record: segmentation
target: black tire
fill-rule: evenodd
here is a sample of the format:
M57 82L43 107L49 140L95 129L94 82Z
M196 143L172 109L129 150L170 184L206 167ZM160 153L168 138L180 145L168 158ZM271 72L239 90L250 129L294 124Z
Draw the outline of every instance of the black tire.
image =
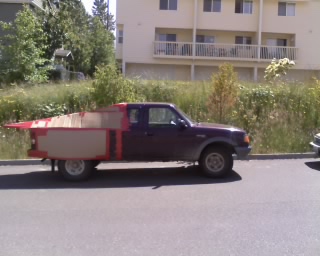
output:
M228 173L232 171L233 165L233 159L231 151L225 148L213 147L208 147L201 155L201 157L199 163L202 172L207 176L213 178L218 178L226 176Z
M60 173L66 180L71 181L80 181L87 180L92 174L94 170L93 161L87 160L59 160L58 163L58 169Z
M92 163L93 167L97 167L101 162L100 160L92 160Z

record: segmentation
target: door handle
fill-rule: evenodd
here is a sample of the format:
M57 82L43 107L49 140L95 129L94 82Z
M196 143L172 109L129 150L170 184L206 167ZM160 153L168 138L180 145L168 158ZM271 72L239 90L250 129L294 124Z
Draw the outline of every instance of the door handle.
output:
M145 135L148 136L153 136L154 134L150 132L145 132Z

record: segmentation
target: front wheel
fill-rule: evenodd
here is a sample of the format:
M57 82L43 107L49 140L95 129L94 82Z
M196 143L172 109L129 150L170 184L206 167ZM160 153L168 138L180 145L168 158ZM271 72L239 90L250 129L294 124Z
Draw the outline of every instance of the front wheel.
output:
M92 173L94 169L93 162L88 160L59 160L58 163L58 167L59 171L63 177L67 180L72 181L79 181L88 179Z
M211 147L207 149L202 153L199 163L201 169L206 176L215 178L219 178L224 176L232 170L233 164L233 160L232 153L228 150L224 148L212 147Z

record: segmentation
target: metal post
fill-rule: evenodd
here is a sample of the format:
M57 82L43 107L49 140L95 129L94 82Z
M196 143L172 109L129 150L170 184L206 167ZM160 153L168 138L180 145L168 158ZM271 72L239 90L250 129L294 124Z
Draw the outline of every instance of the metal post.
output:
M196 47L196 34L197 24L198 2L197 0L194 0L194 11L193 16L194 14L193 27L193 32L192 49L192 54L193 58L192 58L191 75L191 80L194 80L195 75L194 74L195 66L194 68L194 63Z
M263 0L260 0L259 13L259 19L258 36L258 52L257 57L258 55L258 61L260 61L261 44L262 28L263 12Z

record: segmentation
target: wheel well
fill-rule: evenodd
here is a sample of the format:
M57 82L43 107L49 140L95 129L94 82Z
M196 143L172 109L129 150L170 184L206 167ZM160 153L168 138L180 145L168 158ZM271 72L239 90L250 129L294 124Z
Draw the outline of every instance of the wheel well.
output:
M232 145L229 144L225 142L214 142L209 144L201 151L200 158L203 153L204 152L209 148L216 147L221 149L222 148L227 150L233 154L235 153L235 151Z

